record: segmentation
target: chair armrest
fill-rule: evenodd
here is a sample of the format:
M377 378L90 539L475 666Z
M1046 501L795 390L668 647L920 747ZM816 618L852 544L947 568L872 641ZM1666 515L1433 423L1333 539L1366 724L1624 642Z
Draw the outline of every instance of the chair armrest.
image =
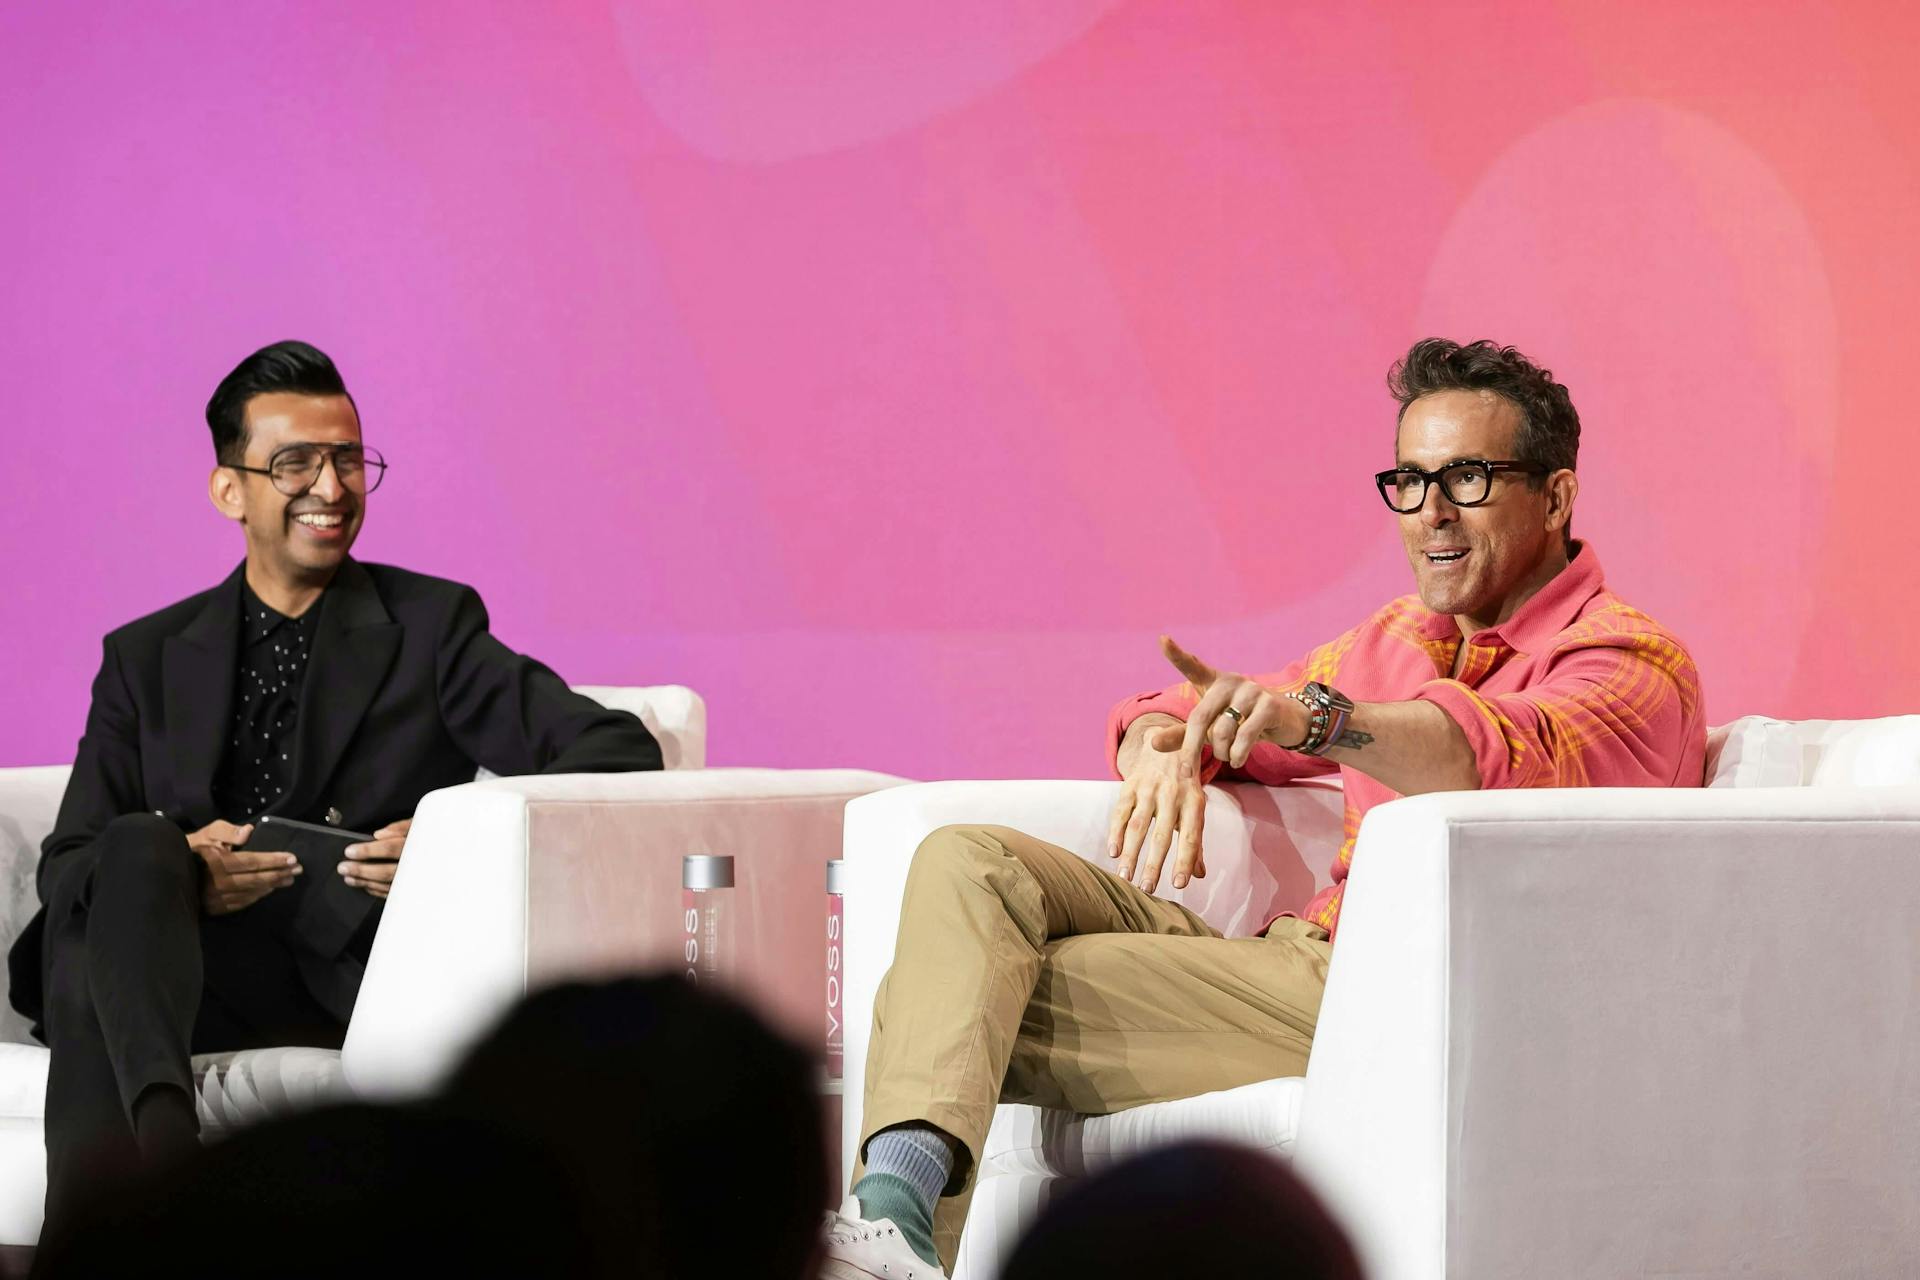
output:
M1309 1071L1296 1159L1354 1231L1370 1275L1392 1280L1455 1276L1714 1274L1758 1246L1776 1274L1819 1274L1838 1256L1874 1274L1909 1273L1920 1255L1909 1225L1920 1208L1920 1148L1886 1135L1920 1131L1920 1020L1911 1017L1916 979L1912 921L1920 917L1920 787L1866 789L1598 790L1444 794L1397 801L1370 812L1359 840Z
M845 802L902 780L867 771L716 770L502 778L433 792L419 806L342 1052L347 1080L363 1096L403 1096L429 1090L527 989L554 981L681 964L681 856L693 852L735 855L738 976L743 992L780 1026L810 1046L821 1039L825 980L825 862L838 855Z
M847 805L845 835L845 1064L847 1104L843 1122L843 1169L852 1169L875 993L893 957L906 874L914 851L930 832L951 824L1003 824L1059 845L1101 865L1111 865L1104 853L1117 782L1017 780L1013 781L949 781L900 787L862 797ZM1209 875L1177 891L1163 880L1159 896L1183 903L1227 935L1252 934L1278 911L1304 905L1329 865L1341 839L1342 793L1337 785L1313 784L1280 788L1240 785L1208 788L1203 847Z

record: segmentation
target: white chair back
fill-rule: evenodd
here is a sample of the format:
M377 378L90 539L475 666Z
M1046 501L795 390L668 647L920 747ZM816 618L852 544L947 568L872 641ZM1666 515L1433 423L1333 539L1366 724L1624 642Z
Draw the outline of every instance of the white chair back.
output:
M707 718L704 700L693 689L678 685L635 687L580 685L573 689L611 709L627 711L637 716L661 743L665 769L672 770L704 768L706 761Z

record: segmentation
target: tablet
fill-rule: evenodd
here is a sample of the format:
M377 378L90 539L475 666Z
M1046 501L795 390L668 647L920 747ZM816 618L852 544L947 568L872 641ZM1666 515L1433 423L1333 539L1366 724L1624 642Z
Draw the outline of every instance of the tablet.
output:
M236 849L251 852L287 852L295 854L309 875L320 869L330 873L343 857L346 844L372 842L373 835L350 830L268 815L258 820L248 841Z
M283 918L303 945L325 957L337 956L345 949L375 905L372 895L348 885L337 870L348 844L374 840L370 834L269 815L258 820L242 850L252 852L286 852L295 855L304 871L296 885L270 894L249 911L262 913L268 919Z

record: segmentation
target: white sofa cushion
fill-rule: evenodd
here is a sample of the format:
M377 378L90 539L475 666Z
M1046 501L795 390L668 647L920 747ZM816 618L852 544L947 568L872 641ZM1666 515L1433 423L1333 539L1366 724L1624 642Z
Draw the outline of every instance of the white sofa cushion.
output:
M1878 786L1920 783L1920 714L1868 720L1822 720L1786 721L1758 716L1743 717L1713 731L1709 737L1707 760L1708 787Z
M1305 1080L1288 1076L1096 1117L1020 1104L1000 1105L982 1150L981 1178L1009 1173L1031 1173L1070 1177L1090 1175L1139 1153L1174 1142L1200 1138L1238 1142L1285 1157L1293 1148Z
M1709 732L1706 757L1705 786L1719 788L1800 786L1801 766L1799 748L1787 731L1789 724L1761 716L1746 716Z
M1820 787L1905 785L1920 782L1920 714L1859 721L1798 721L1788 726L1800 747L1802 766L1801 785Z
M197 1102L205 1136L210 1138L260 1120L329 1103L351 1101L353 1094L347 1085L338 1051L304 1047L276 1047L194 1057L193 1063L198 1093Z
M302 1047L287 1047L198 1055L192 1060L200 1119L206 1136L215 1137L240 1126L312 1106L351 1099L337 1051ZM50 1059L50 1050L36 1045L0 1044L0 1120L42 1121Z
M32 1120L38 1123L43 1116L50 1055L46 1048L36 1045L0 1043L0 1120Z

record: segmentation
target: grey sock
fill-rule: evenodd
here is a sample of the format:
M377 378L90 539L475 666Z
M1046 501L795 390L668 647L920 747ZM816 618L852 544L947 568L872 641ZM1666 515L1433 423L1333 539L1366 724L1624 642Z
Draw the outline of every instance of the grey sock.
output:
M938 1265L932 1239L932 1210L952 1173L954 1155L944 1136L928 1126L907 1126L884 1131L868 1141L865 1174L852 1190L865 1219L890 1219L917 1254L931 1265Z
M870 1174L888 1174L901 1179L916 1191L929 1216L952 1173L953 1155L945 1137L931 1127L912 1125L885 1130L870 1139L866 1151L866 1172Z

